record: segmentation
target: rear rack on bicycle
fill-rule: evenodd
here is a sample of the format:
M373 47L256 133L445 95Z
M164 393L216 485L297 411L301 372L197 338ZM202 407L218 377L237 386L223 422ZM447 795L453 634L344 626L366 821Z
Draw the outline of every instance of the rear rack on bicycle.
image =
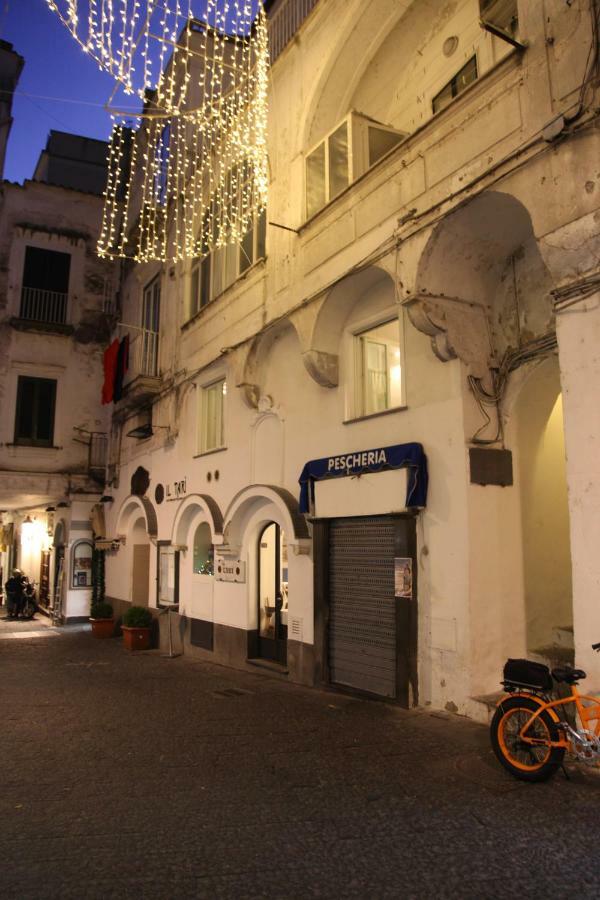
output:
M524 659L508 659L503 669L503 685L509 692L511 688L524 689L536 692L552 691L553 685L552 676L548 667L543 664Z

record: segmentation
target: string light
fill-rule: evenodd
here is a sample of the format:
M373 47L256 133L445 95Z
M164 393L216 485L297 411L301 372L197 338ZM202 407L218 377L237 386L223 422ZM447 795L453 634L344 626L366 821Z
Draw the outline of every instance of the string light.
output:
M136 94L144 102L139 114L112 109L113 126L108 151L108 176L98 253L102 257L129 257L139 261L175 261L203 256L220 247L240 242L253 226L257 214L265 208L267 197L267 144L268 34L262 0L203 0L202 18L193 18L194 0L75 0L46 0L80 45L128 94Z
M266 19L262 7L253 23L248 22L248 5L240 1L218 5L217 0L209 0L205 21L188 20L177 42L185 52L172 54L153 94L147 98L143 113L133 119L115 113L107 165L109 169L103 224L98 245L99 255L107 257L128 256L138 261L195 259L225 245L239 243L253 226L257 214L265 208L267 196L267 147L266 143L268 52ZM227 18L229 32L222 31Z

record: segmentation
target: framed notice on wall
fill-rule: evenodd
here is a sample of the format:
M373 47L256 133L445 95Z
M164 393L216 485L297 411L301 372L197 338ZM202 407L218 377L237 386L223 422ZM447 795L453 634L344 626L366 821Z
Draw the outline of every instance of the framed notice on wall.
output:
M400 558L396 557L394 560L395 566L395 598L413 599L413 591L412 558Z

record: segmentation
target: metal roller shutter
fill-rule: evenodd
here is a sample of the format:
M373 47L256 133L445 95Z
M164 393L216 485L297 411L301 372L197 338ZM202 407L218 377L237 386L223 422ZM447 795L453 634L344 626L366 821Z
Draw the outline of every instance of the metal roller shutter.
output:
M329 633L329 668L332 682L352 687L390 698L396 697L396 620L394 586L394 525L391 519L384 517L331 520L330 528L330 565L329 578L330 610Z

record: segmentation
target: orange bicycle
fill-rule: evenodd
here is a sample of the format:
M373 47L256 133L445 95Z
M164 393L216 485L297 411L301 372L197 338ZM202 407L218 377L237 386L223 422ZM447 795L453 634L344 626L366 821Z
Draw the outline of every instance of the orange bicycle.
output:
M509 659L504 668L502 683L508 694L498 704L490 726L491 743L498 760L515 777L531 782L539 782L550 778L563 763L565 753L569 753L578 761L591 765L600 761L600 702L598 698L580 694L577 689L578 682L586 677L585 671L568 666L551 669L542 664L523 659ZM556 683L569 685L572 691L566 697L551 698ZM600 651L600 643L591 645L594 650Z

